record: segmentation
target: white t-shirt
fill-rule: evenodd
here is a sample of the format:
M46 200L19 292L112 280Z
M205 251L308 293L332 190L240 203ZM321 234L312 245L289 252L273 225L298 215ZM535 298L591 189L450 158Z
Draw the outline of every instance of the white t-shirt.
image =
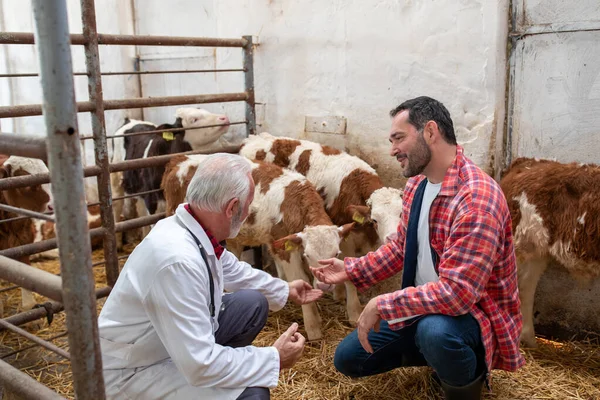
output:
M434 184L428 181L426 185L423 197L418 224L418 249L417 264L415 278L415 286L423 285L428 282L434 282L439 280L439 277L435 270L432 257L429 232L429 217L431 205L436 197L439 193L441 188L442 183ZM417 315L404 317L388 321L389 324L396 323L416 317Z
M436 282L439 278L434 267L431 250L429 224L429 214L432 203L438 194L441 188L441 183L435 184L428 181L425 188L418 226L418 250L417 265L415 279L415 286L419 286L429 282Z

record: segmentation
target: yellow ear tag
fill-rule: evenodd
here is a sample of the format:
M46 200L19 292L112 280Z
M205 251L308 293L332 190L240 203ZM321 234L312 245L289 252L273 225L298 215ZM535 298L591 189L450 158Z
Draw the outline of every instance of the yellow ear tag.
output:
M353 220L358 223L362 225L363 223L364 225L365 217L358 212L355 212L353 215Z
M287 240L285 243L285 251L289 252L294 250L296 249L296 245L290 240Z
M174 139L174 134L172 132L168 131L167 132L163 132L162 137L167 141L175 140Z

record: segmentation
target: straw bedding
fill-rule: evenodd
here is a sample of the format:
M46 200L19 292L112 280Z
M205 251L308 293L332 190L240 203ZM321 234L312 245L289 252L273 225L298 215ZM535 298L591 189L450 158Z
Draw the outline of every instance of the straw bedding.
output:
M338 399L351 400L389 399L402 400L425 399L442 399L437 384L430 379L430 371L426 368L407 368L368 378L352 380L336 372L332 362L336 344L352 330L345 317L344 306L327 297L319 301L325 339L307 344L302 358L294 368L281 372L278 388L272 389L272 399ZM523 350L528 364L516 373L493 371L493 392L485 394L485 399L600 399L600 337L590 334L586 341L556 342L542 339L538 340L539 348L534 350ZM71 369L68 362L51 352L37 346L3 359L68 398L74 398ZM302 323L301 307L288 305L281 311L270 316L266 327L254 343L260 346L270 346L284 330L294 321ZM26 329L45 339L65 333L64 314L60 313L49 327L44 320L27 325ZM0 354L5 355L12 351L32 346L28 340L10 332L4 331L0 333ZM5 316L17 312L20 299L20 290L13 290L0 294L5 306ZM59 271L58 261L49 260L35 263L36 267L55 273ZM104 268L100 266L93 269L98 288L105 284ZM51 341L57 345L68 350L67 336L62 336ZM93 255L94 261L103 260L102 250L96 250ZM98 312L104 303L101 299L98 304ZM0 287L6 287L11 285L2 281ZM125 251L132 251L131 245Z

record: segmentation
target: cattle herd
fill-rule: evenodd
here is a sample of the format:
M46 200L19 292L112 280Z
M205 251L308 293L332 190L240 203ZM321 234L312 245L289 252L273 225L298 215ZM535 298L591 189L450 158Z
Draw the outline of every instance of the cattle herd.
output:
M239 153L248 160L257 189L248 216L236 238L228 241L228 249L239 257L246 246L266 246L275 263L278 275L284 279L314 281L307 266L316 266L317 260L326 258L364 255L394 237L402 208L402 190L384 186L374 169L360 158L318 143L261 133L245 139ZM519 287L524 324L521 339L526 346L535 346L533 319L533 304L536 285L551 259L556 260L574 277L587 281L600 275L600 206L596 201L595 191L600 183L600 166L592 164L565 164L547 160L519 158L503 173L500 184L510 207L518 266ZM124 135L110 140L112 163L128 160L206 149L229 130L228 117L195 108L181 108L176 111L174 123L157 124L127 119L114 135ZM136 197L113 201L114 221L163 212L172 216L178 204L184 202L187 186L205 155L175 155L166 166L145 168L111 174L112 197L148 192ZM25 218L16 219L16 214L0 210L0 250L48 239L54 236L53 222ZM0 191L1 203L43 213L52 211L50 184ZM42 161L14 156L2 156L0 160L0 178L48 173L47 167ZM334 289L334 297L346 301L348 321L356 322L362 308L356 289L350 282ZM304 324L309 340L322 338L320 318L316 304L303 305ZM99 206L89 206L88 223L90 229L100 226ZM31 293L22 290L22 309L29 309L36 304ZM57 257L56 249L39 256ZM122 248L123 238L118 234L117 247ZM19 260L29 264L29 256ZM142 232L143 237L150 231L149 227ZM155 133L136 135L149 131L159 131Z

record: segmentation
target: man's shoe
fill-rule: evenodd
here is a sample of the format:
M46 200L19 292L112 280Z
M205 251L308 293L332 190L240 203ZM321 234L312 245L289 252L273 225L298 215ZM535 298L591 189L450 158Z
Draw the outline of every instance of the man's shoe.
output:
M456 387L458 386L452 386L447 384L442 381L441 386L443 390L445 400L481 400L482 396L482 390L485 380L485 373L480 374L474 381L464 386Z

